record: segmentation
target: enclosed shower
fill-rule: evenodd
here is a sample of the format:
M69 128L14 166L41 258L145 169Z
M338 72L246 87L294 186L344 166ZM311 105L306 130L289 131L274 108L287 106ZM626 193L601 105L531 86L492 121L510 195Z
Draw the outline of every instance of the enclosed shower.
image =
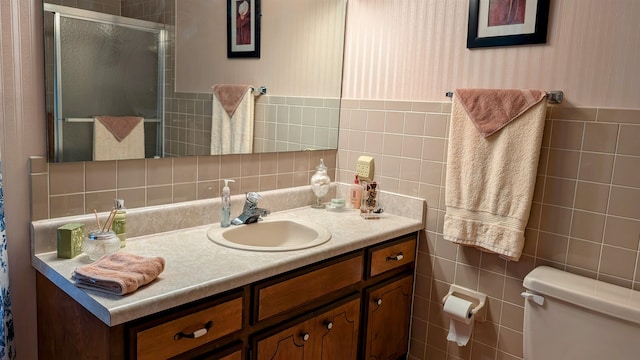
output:
M162 156L163 85L164 81L164 55L166 39L165 25L151 22L55 5L44 4L46 96L48 130L48 156L50 161L88 161L93 160L95 118L99 116L122 117L140 117L144 119L144 153L146 157Z

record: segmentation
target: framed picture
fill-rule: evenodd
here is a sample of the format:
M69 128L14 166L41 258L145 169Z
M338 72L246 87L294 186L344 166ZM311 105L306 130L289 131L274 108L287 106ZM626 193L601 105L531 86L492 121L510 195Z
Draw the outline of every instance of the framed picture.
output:
M261 0L227 0L227 58L260 58L260 15L261 17L260 4Z
M489 47L546 43L549 8L550 0L470 0L467 44L467 48Z

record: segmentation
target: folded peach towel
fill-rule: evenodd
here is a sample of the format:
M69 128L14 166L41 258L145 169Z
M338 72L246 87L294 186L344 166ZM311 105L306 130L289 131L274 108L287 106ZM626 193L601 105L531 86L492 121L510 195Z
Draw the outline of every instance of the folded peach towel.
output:
M122 142L143 119L142 117L126 116L121 117L111 116L97 116L96 119L102 123L111 133L119 142Z
M236 110L251 87L250 85L236 85L232 84L226 85L221 84L217 84L212 87L214 94L217 98L220 103L227 113L229 117L233 117Z
M109 160L140 159L145 157L144 122L142 117L132 117L97 116L94 121L93 160Z
M455 92L455 97L466 111L469 118L484 137L488 137L498 131L521 115L526 111L546 97L546 92L541 90L525 89L457 89Z
M458 97L454 95L449 133L446 173L445 201L446 209L443 228L443 238L458 244L467 245L498 254L503 258L518 262L524 245L524 231L529 217L535 184L546 113L546 102L540 101L493 135L486 137L477 131L476 125L472 122ZM500 96L497 91L491 91L496 96Z
M214 94L212 104L211 134L210 155L235 154L251 153L253 148L254 123L255 119L255 101L250 85L234 85L214 85L213 90Z
M79 267L73 272L72 277L76 282L77 287L89 289L119 295L130 293L151 282L164 270L165 260L161 257L145 257L123 252L118 252L113 254L105 255L93 263Z

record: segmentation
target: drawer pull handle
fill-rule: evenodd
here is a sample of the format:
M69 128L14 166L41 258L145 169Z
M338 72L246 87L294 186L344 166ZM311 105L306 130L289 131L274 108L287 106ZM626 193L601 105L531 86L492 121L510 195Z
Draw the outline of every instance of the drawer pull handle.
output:
M329 330L331 330L333 327L333 322L329 321L328 320L325 324L326 328Z
M206 335L208 331L213 325L213 321L210 321L205 324L203 328L196 330L192 333L188 334L186 334L182 332L176 333L174 336L174 340L179 340L182 338L188 338L193 339Z
M375 303L379 306L383 305L382 304L382 300L383 299L379 298L375 300Z
M402 252L401 252L395 256L389 256L385 259L388 261L399 261L403 260L404 257Z
M302 340L306 342L307 341L308 341L310 337L309 333L303 333L302 336Z

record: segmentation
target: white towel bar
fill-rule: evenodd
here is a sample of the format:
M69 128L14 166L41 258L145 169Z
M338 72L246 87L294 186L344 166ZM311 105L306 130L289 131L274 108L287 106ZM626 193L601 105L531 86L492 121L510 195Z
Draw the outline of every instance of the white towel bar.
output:
M64 118L66 119L62 119L66 122L94 122L94 118ZM153 122L154 123L160 122L160 120L158 119L149 119L145 118L144 121L144 122L149 123Z

